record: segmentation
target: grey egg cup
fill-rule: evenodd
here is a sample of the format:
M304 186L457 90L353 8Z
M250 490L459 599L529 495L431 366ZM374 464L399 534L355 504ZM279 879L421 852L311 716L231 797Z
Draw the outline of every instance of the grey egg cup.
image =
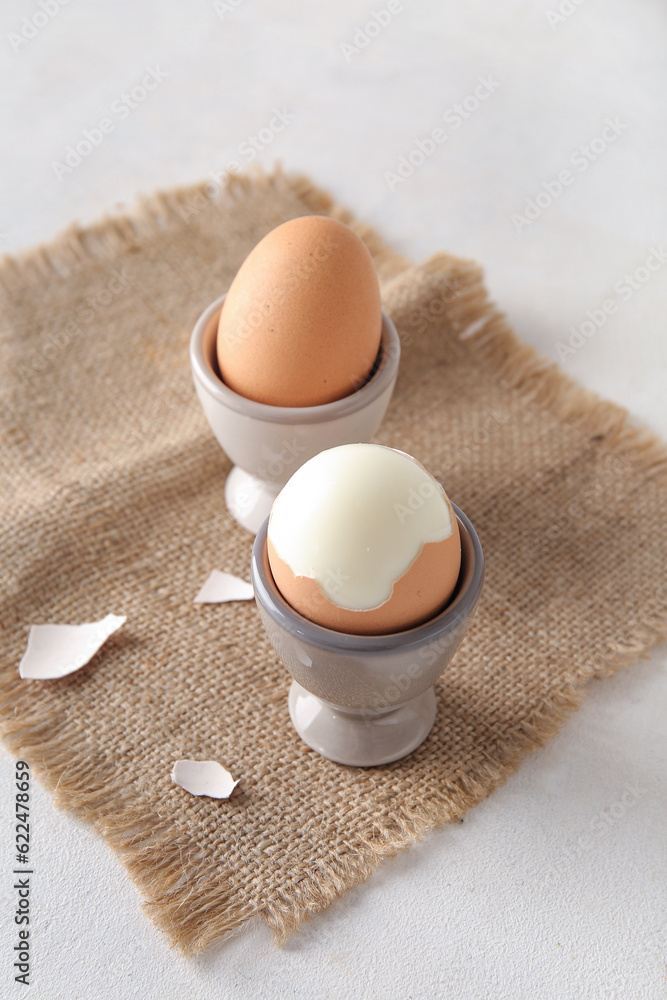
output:
M234 464L225 482L225 498L230 513L244 527L254 533L269 513L276 496L294 472L309 459L323 450L342 444L370 441L380 425L390 400L397 375L400 356L400 341L392 320L383 312L380 348L374 369L366 381L343 398L322 405L303 407L284 407L260 403L239 395L223 382L217 369L216 344L218 319L226 297L223 295L208 306L196 321L190 340L190 363L197 396L213 433L220 445Z
M257 534L252 552L251 571L257 607L269 640L293 678L289 698L291 720L302 739L320 754L343 765L370 766L387 763L406 756L422 743L432 728L436 711L434 684L456 652L471 623L483 585L484 557L477 533L467 516L453 503L461 537L462 557L461 570L454 596L445 609L423 624L400 632L377 636L355 635L330 630L305 619L286 602L276 587L269 567L266 546L268 517Z

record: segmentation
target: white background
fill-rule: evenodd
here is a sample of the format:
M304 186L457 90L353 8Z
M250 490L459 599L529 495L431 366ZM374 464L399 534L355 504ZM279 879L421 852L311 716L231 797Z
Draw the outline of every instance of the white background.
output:
M277 108L294 117L256 156L259 163L304 172L376 227L396 249L418 259L442 248L482 261L491 291L520 335L586 385L628 407L637 418L667 438L667 266L629 294L618 288L667 237L667 17L662 0L404 1L388 25L356 52L340 47L365 40L358 32L388 1L317 4L303 0L232 0L231 4L166 0L71 0L36 31L22 20L40 10L39 3L4 0L0 14L1 126L0 251L15 251L49 239L73 219L86 223L157 188L199 180L233 162L250 165L248 138L267 128ZM139 911L139 896L112 853L89 830L53 808L48 794L36 786L33 799L33 953L31 994L12 982L12 759L1 757L2 917L0 989L2 996L34 995L41 1000L141 997L433 998L664 998L667 993L665 719L667 704L667 658L664 647L650 659L592 687L584 708L501 789L454 826L446 827L392 861L277 950L263 925L252 926L196 959L184 960ZM114 129L74 170L57 179L53 165L105 116ZM435 128L445 129L446 139L400 184L387 178ZM573 181L518 232L512 220L566 168ZM619 309L571 354L557 347L609 298ZM165 80L124 118L111 109L156 66ZM456 106L473 94L481 76L496 81L495 91L456 126ZM620 122L617 138L595 156L607 118Z

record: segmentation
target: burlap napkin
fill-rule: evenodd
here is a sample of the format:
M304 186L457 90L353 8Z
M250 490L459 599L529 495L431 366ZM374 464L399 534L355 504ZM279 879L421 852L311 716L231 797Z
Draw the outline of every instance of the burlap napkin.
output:
M517 341L487 296L478 265L442 254L417 267L397 257L306 180L273 178L239 179L224 193L198 188L155 197L137 215L66 233L56 244L4 263L1 273L3 443L1 716L6 745L30 762L60 804L87 819L119 854L146 898L150 915L182 948L192 951L259 914L281 935L371 873L381 859L436 825L461 815L515 771L524 753L544 743L583 700L586 682L636 658L666 633L666 453L658 441L631 426L619 408L597 400ZM222 494L229 463L208 429L191 385L187 342L197 314L226 288L242 259L269 229L289 218L313 211L341 216L369 242L382 279L385 305L402 335L403 355L396 393L377 440L409 451L434 472L477 527L486 555L487 579L474 627L438 687L439 714L426 743L403 762L368 770L337 766L306 748L290 726L286 701L290 679L266 641L253 603L196 607L192 599L213 567L248 577L251 539L227 514ZM128 615L127 623L83 671L58 681L20 681L17 671L30 623L91 621L109 612ZM182 757L219 760L241 781L228 802L192 797L170 781L172 763Z

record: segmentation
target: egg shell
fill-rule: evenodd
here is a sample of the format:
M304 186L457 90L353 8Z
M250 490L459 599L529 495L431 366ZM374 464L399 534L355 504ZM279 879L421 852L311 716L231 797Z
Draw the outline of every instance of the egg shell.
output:
M325 216L305 216L283 223L262 239L242 264L228 292L220 316L217 339L217 357L221 378L232 390L249 399L276 406L303 407L329 403L352 393L366 381L374 366L380 346L382 318L379 284L373 261L363 241L345 224Z
M295 576L289 566L278 555L270 540L267 540L267 553L272 574L277 587L287 602L304 617L315 623L340 632L363 635L389 634L410 628L429 620L446 607L456 587L460 570L461 550L458 522L452 512L454 529L450 536L439 542L430 542L423 545L419 554L405 573L394 584L390 598L377 608L359 611L341 608L328 599L318 582L310 577Z

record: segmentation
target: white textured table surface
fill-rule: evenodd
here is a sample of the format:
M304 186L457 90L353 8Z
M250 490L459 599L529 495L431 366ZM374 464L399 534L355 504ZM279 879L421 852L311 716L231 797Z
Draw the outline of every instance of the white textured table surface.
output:
M49 239L74 218L85 223L118 206L131 207L134 196L256 162L304 171L378 229L397 249L417 259L443 248L484 263L489 286L521 337L557 360L579 381L628 407L642 421L667 438L667 130L667 15L661 0L548 0L439 4L434 0L310 3L305 0L208 2L5 0L0 13L1 129L0 250L13 251ZM32 993L41 1000L142 997L355 998L663 999L667 994L667 792L665 788L667 661L664 647L650 659L592 687L584 708L501 789L459 823L435 833L384 867L277 950L264 926L253 926L197 959L183 960L141 914L138 894L113 855L88 829L52 807L48 794L36 786L33 799ZM13 982L13 761L2 752L0 802L2 913L0 996L22 996L25 988ZM86 129L98 141L78 164L66 149L84 140Z

